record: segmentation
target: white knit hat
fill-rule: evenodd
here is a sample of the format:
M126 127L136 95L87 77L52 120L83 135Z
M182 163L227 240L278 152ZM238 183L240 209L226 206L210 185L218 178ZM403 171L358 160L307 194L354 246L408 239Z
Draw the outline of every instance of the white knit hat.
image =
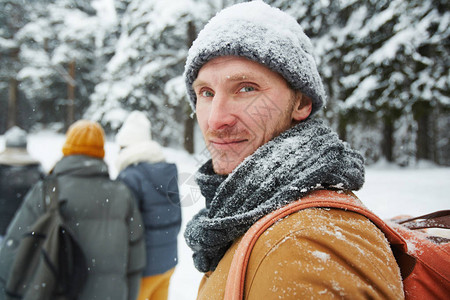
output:
M237 56L244 57L257 62L282 75L292 88L301 92L312 99L312 114L318 111L326 102L326 97L322 82L313 55L313 48L310 40L303 31L301 27L293 17L278 9L270 6L261 1L254 1L237 4L226 8L213 17L200 33L189 50L184 75L190 103L195 112L196 96L192 86L202 66L215 57L226 56Z
M148 119L145 114L139 111L132 111L129 115L116 136L116 140L117 144L122 147L126 147L135 144L151 140L151 123Z

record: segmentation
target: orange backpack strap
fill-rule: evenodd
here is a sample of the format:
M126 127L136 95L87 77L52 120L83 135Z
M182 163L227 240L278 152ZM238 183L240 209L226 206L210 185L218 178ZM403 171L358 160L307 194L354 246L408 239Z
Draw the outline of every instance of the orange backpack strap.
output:
M449 211L443 211L400 222L403 225L389 221L385 222L368 209L354 196L341 192L321 190L314 192L267 215L255 223L242 238L234 255L228 275L225 293L225 300L242 300L243 296L246 272L252 249L261 234L278 220L288 215L307 208L338 208L358 213L368 218L384 233L392 248L401 271L406 299L449 299L450 291L450 244L447 240L440 244L433 243L428 235L408 229L421 228L448 228L448 221ZM411 224L415 221L419 221L415 224Z
M265 216L259 220L245 233L238 246L233 258L227 280L225 294L225 299L230 300L242 300L243 296L245 279L246 272L252 249L261 234L278 220L286 216L301 210L309 208L338 208L359 213L367 217L385 233L390 243L395 245L405 252L407 251L407 244L401 236L376 215L365 207L356 197L346 193L326 190L318 190L311 193L297 201L291 203Z

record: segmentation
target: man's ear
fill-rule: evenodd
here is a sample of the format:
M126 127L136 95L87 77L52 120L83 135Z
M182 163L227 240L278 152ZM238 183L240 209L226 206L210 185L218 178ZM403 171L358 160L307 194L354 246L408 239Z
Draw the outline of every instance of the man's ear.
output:
M295 99L293 108L292 113L292 120L295 122L299 122L304 120L311 114L312 108L312 102L310 98L304 95L300 92L296 91L295 94Z

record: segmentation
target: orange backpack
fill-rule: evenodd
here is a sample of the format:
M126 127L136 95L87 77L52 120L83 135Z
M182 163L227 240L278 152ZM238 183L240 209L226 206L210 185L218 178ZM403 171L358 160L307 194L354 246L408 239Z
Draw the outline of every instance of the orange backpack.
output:
M369 210L355 197L347 194L333 191L321 190L313 192L302 199L289 204L267 215L254 224L246 233L239 244L232 261L226 285L225 300L243 300L245 275L252 248L262 233L278 220L288 215L307 208L337 208L352 211L363 215L372 221L379 229L383 231L389 242L401 271L405 295L405 299L450 299L450 240L442 238L428 236L424 233L419 233L414 229L429 228L445 228L450 229L450 211L442 211L427 215L397 222L389 221L384 221Z

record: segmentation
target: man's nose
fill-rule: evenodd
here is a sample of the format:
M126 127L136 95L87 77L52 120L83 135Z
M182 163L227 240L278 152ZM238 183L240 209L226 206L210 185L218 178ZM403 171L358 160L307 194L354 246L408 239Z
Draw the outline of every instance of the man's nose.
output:
M227 127L234 126L237 120L235 113L235 102L234 104L231 98L226 95L216 94L212 101L211 108L208 121L208 125L210 129L215 130L225 129Z

